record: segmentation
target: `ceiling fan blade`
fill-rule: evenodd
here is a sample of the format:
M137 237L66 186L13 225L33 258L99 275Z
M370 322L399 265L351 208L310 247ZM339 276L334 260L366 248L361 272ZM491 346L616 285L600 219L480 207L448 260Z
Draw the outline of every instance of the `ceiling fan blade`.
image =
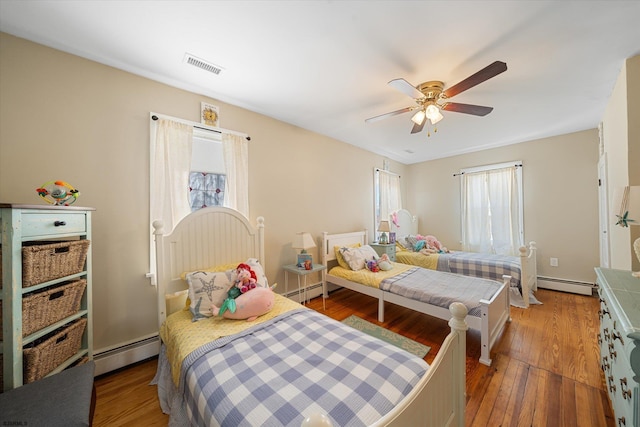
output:
M443 94L446 98L450 98L477 85L486 81L507 70L507 66L506 62L496 61L495 62L455 85L445 90Z
M414 125L411 131L411 134L415 134L420 132L423 130L424 126L427 121L426 117L421 124L414 123Z
M407 107L402 109L387 113L377 116L366 119L365 122L369 123L377 121L385 118L394 116L408 112L412 111L413 110L418 107Z
M493 109L493 107L489 107L476 105L457 103L448 102L441 108L444 110L454 112L469 114L479 116L484 116L490 113Z
M416 99L423 98L424 94L417 89L407 81L401 78L391 80L388 84L396 89L412 98Z

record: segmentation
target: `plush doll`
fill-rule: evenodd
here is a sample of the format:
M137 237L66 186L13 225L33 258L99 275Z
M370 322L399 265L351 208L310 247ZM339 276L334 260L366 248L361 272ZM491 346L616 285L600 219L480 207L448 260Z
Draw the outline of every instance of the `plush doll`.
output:
M378 265L378 262L374 259L372 260L370 260L366 261L366 268L370 271L375 273L380 271L380 269Z
M393 267L387 254L385 253L380 256L380 257L377 262L380 270L385 271L391 270Z
M273 288L265 287L258 287L248 292L244 293L233 299L234 303L234 309L225 306L226 302L219 308L212 304L212 311L214 316L220 315L225 318L252 321L258 317L269 312L273 308L275 300Z
M236 269L236 276L235 287L239 289L241 293L245 293L257 287L257 277L254 271L253 271L248 264L240 263Z

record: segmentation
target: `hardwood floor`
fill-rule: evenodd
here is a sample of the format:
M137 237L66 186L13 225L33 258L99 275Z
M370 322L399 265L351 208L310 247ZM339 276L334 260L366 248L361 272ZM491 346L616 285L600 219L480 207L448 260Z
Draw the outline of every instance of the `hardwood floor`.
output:
M492 352L493 363L490 368L479 363L480 339L478 332L469 331L467 338L467 389L466 426L477 426L615 426L613 414L604 387L599 361L599 348L597 342L599 323L597 298L545 290L539 290L535 295L544 305L536 305L527 310L512 307L512 320ZM93 426L166 426L169 418L162 413L158 404L156 387L149 384L155 373L157 362L155 358L96 379L97 401ZM387 303L385 310L386 320L382 326L432 347L425 360L432 361L449 329L447 322ZM308 306L340 321L353 313L377 325L377 302L372 298L344 289L331 293L324 312L320 297L311 301Z

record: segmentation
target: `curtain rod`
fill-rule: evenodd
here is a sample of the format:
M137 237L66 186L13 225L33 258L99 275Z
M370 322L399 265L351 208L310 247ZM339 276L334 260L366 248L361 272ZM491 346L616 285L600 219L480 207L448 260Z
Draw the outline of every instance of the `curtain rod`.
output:
M382 172L392 175L397 175L395 176L401 177L401 175L390 171L378 168L375 168L375 171Z
M222 134L224 133L233 134L244 137L249 141L252 140L250 136L244 133L239 132L222 128L215 127L202 124L161 114L151 113L151 119L156 121L160 118L166 119L178 122L184 124L192 126L195 128L211 131Z
M461 172L459 173L454 173L453 176L454 177L460 176L465 174L465 172ZM518 163L513 166L515 167L522 167L524 166L520 163Z

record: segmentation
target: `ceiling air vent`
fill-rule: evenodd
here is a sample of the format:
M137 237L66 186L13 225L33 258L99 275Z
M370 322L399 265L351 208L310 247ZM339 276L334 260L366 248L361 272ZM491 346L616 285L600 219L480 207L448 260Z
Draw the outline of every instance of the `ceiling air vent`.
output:
M185 55L184 62L214 74L219 75L223 68L187 53Z

